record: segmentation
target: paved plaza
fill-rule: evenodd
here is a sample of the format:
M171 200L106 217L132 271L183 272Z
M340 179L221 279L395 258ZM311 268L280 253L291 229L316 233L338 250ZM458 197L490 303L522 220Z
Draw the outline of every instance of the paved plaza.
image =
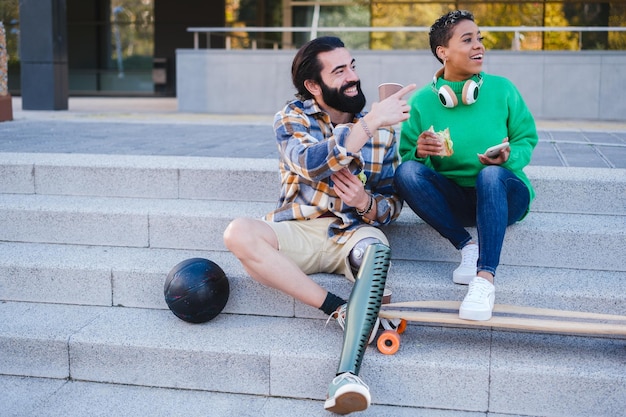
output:
M0 152L69 153L227 157L244 158L277 158L277 152L272 129L273 115L230 115L178 113L176 98L70 98L68 111L25 111L21 109L21 99L16 96L13 100L14 121L0 123ZM571 121L537 120L539 142L534 152L531 165L612 168L626 168L626 122Z

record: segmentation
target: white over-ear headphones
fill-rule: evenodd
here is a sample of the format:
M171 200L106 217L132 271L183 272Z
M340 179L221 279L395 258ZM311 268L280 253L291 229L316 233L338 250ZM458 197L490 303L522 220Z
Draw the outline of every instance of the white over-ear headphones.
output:
M436 86L438 78L443 75L444 69L443 67L434 74L432 84L432 90L437 94L442 105L447 108L455 108L458 104L458 100L455 93L448 85L444 85L437 89ZM463 87L461 98L463 104L470 105L476 102L478 97L479 91L483 81L481 74L475 74L478 79L478 83L472 79L466 81Z

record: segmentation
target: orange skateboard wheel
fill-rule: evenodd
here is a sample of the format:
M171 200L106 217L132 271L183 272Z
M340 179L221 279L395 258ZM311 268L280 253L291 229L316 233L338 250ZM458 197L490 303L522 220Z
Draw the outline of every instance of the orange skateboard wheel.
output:
M393 330L386 330L382 332L377 341L377 347L380 352L386 355L391 355L395 354L398 350L400 345L400 336L398 332Z
M403 319L401 319L400 324L399 324L397 329L395 330L399 333L397 334L403 334L405 331L407 327L407 320Z

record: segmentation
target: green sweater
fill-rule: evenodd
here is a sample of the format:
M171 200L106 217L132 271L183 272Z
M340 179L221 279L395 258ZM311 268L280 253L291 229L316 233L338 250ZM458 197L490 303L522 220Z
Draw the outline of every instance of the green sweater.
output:
M474 187L477 175L483 167L476 154L483 153L488 147L501 143L505 136L509 138L511 152L508 161L501 165L515 174L529 188L531 202L536 195L523 169L530 161L533 150L538 140L534 119L518 90L508 79L498 76L481 73L483 82L476 102L468 106L461 103L460 95L464 82L449 82L440 78L437 83L437 88L444 84L449 85L457 95L460 104L453 108L445 108L429 84L418 91L408 100L412 110L410 118L402 124L399 151L403 161L414 160L422 162L463 187ZM416 157L416 145L419 134L428 129L432 125L436 132L449 128L454 154L449 157L432 156L421 158Z

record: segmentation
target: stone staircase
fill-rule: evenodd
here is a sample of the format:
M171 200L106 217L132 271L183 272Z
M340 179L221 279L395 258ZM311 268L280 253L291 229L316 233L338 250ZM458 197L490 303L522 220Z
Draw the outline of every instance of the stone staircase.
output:
M322 313L252 281L222 243L222 231L232 218L243 215L257 217L273 208L278 194L277 164L275 160L178 157L0 153L0 387L4 416L148 415L153 416L324 416L323 400L337 365L342 336L335 324L326 326ZM622 416L626 407L626 340L409 324L398 354L385 357L372 346L367 349L361 373L372 391L373 405L363 416ZM522 223L509 227L497 279L496 302L626 315L626 171L617 169L528 167L528 173L538 192L530 214ZM453 284L450 276L460 258L458 253L406 207L396 223L386 228L392 247L392 264L388 279L394 300L462 299L467 288ZM172 266L189 257L207 257L222 266L231 283L231 296L223 313L208 323L193 325L179 320L168 310L163 297L163 282ZM346 298L352 286L342 277L320 273L314 279Z

